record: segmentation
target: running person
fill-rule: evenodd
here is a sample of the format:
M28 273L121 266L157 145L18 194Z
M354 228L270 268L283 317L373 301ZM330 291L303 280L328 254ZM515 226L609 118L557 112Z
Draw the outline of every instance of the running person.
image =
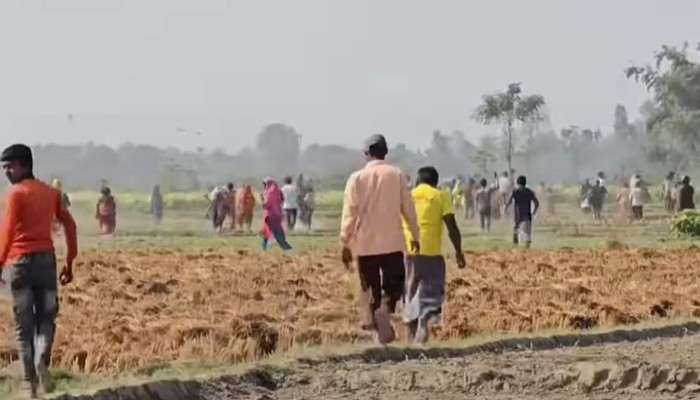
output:
M524 244L526 248L530 248L532 236L532 223L533 217L537 212L539 208L539 202L534 192L526 186L527 182L525 176L519 176L517 179L517 187L513 192L507 204L507 208L514 202L514 226L513 241L514 245ZM534 210L531 208L534 203Z

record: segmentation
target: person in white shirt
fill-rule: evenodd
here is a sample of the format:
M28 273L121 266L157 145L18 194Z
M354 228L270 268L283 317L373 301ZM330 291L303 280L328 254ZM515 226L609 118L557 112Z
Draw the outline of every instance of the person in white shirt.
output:
M635 185L630 191L629 199L633 214L635 220L640 221L643 219L643 208L645 201L645 195L643 189L641 188L641 184L640 180L635 180Z
M513 188L511 180L508 172L503 172L501 177L498 180L498 184L499 192L501 199L501 207L503 211L503 216L508 216L508 211L507 204L513 192Z
M287 223L289 231L294 230L296 224L299 204L299 190L293 183L293 179L289 176L284 179L284 185L281 189L283 196L283 208L287 218Z
M314 190L313 186L309 186L303 200L306 208L307 216L306 221L308 230L311 231L312 225L312 219L315 207L316 199Z

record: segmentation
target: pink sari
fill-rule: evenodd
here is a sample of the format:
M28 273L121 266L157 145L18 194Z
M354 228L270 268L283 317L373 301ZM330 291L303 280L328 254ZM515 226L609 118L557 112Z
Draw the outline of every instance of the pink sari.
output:
M284 231L282 227L283 213L282 207L283 203L283 195L277 183L270 178L266 178L263 182L264 187L263 200L263 217L264 223L260 232L263 239L262 247L266 250L270 240L275 239L284 250L291 250L291 246L287 243Z

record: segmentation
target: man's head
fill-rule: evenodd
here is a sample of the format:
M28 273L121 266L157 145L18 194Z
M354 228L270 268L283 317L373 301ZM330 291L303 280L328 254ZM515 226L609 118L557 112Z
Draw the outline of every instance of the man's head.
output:
M368 138L365 142L364 153L368 161L377 160L384 160L388 152L388 146L386 140L383 135L379 134L374 134Z
M682 182L685 185L689 185L691 181L690 177L688 176L684 176Z
M601 185L601 181L600 179L596 179L595 181L595 185L596 187L600 187Z
M521 176L518 177L516 183L517 181L517 185L522 187L526 186L527 182L526 177L521 175Z
M505 170L502 174L502 176L507 178L509 175L510 174L506 171Z
M486 188L488 183L487 180L482 178L479 183L482 188Z
M598 172L597 177L600 179L605 179L605 173L601 171L602 172Z
M439 182L439 176L438 172L435 167L431 166L427 166L419 169L417 173L417 180L418 184L426 184L432 187L437 187Z
M105 186L101 190L101 194L104 196L110 196L111 194L111 190L110 188Z
M9 181L13 184L17 183L25 179L33 177L33 157L31 149L27 146L22 144L15 144L5 149L0 156L0 161L2 164L3 170Z
M675 173L674 171L670 171L667 175L667 179L670 180L671 180L675 177Z
M293 180L291 176L288 176L284 178L284 184L292 184Z
M227 188L230 192L231 191L234 189L234 184L230 182L227 184Z

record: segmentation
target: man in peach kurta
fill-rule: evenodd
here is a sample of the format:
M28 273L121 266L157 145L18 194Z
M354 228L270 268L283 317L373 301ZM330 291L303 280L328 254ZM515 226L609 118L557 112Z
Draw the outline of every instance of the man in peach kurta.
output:
M389 321L388 315L395 312L396 306L403 296L405 277L404 254L407 250L402 227L402 215L406 221L414 239L411 243L412 251L419 250L419 232L413 200L404 175L397 167L388 164L385 160L389 148L383 135L374 135L366 142L365 153L368 162L364 168L352 174L348 180L345 188L340 237L343 261L348 267L355 252L362 292L361 299L361 324L364 329L374 331L380 343L388 343L394 339L395 335Z

